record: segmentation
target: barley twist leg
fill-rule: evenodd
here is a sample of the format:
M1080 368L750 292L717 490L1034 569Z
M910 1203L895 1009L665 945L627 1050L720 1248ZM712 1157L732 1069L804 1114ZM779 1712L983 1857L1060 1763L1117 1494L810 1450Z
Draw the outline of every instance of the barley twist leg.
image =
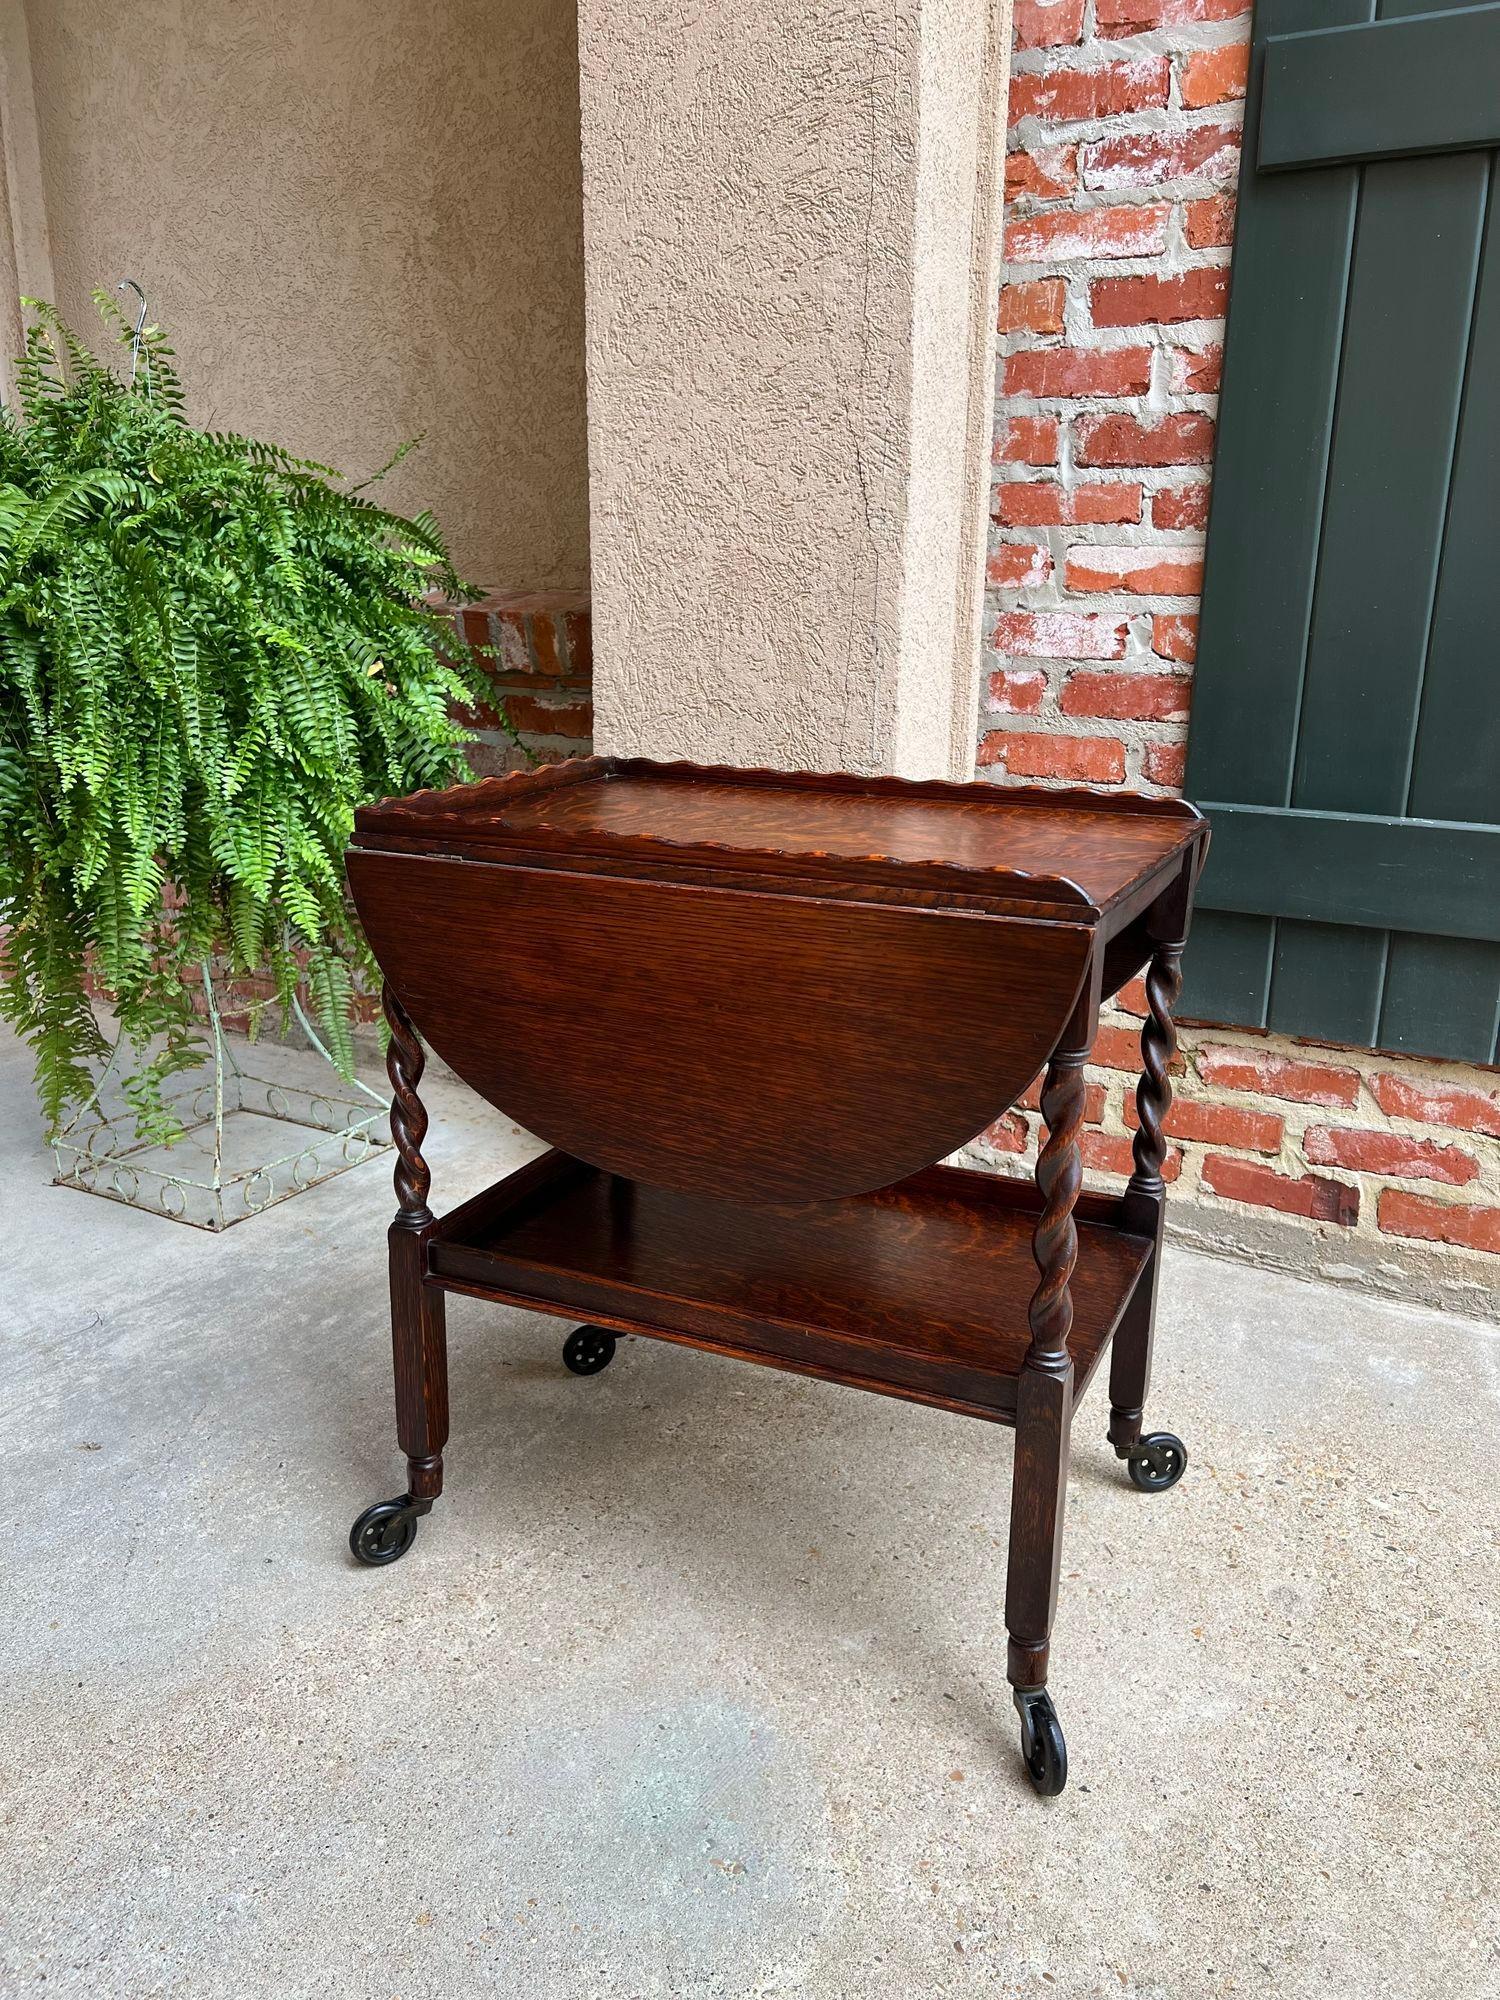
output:
M1123 1201L1128 1226L1155 1238L1155 1260L1146 1280L1139 1284L1116 1330L1111 1358L1109 1439L1133 1480L1143 1491L1158 1491L1176 1483L1187 1463L1181 1439L1166 1431L1142 1437L1144 1406L1150 1380L1155 1308L1165 1202L1166 1123L1172 1104L1171 1066L1177 1054L1178 1038L1173 1012L1181 987L1181 940L1158 946L1145 977L1148 1012L1142 1028L1142 1072L1136 1091L1138 1126L1133 1148L1135 1167Z
M1006 1611L1009 1638L1007 1671L1021 1723L1023 1759L1035 1790L1046 1797L1062 1790L1067 1776L1066 1745L1046 1684L1059 1574L1074 1373L1067 1342L1072 1322L1070 1285L1079 1246L1073 1212L1081 1185L1080 1139L1085 1099L1083 1070L1087 1044L1058 1051L1049 1066L1041 1099L1047 1135L1038 1160L1037 1181L1043 1202L1032 1240L1039 1279L1029 1307L1030 1342L1017 1385L1016 1431Z
M417 1092L426 1062L421 1043L399 999L387 985L382 1006L391 1032L386 1064L392 1092L391 1129L397 1153L394 1182L398 1208L388 1232L392 1343L398 1440L407 1460L407 1492L365 1510L351 1529L350 1548L358 1561L380 1567L400 1558L411 1545L419 1517L428 1512L443 1486L443 1451L449 1427L444 1293L427 1275L427 1241L436 1223L427 1201L432 1176L420 1149L430 1120Z

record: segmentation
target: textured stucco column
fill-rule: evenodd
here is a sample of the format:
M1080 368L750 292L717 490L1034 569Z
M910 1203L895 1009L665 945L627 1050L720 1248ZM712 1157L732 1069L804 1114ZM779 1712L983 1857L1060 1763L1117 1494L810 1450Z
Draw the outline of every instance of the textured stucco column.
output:
M1009 18L1009 0L662 0L579 0L597 746L604 751L920 775L964 775L970 768L976 706Z

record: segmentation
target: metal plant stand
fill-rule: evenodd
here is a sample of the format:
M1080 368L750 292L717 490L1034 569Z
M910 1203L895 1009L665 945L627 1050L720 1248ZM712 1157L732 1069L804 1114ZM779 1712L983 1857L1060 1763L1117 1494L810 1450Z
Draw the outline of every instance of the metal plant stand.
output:
M337 1080L335 1089L257 1075L243 1066L226 1040L208 966L202 968L211 1046L204 1073L186 1075L168 1098L185 1129L171 1144L135 1137L133 1113L123 1093L118 1039L91 1096L52 1141L56 1167L54 1185L72 1187L217 1233L391 1149L384 1131L390 1100L359 1081L346 1085L299 1002L293 1012L317 1056Z

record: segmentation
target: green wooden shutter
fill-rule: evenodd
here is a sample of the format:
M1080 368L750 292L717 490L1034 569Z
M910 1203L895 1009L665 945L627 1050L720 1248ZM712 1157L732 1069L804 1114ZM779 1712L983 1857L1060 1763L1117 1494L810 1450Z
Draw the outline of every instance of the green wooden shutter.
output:
M1182 1011L1194 1016L1369 1046L1486 1062L1500 1061L1500 190L1500 4L1434 6L1421 0L1258 0L1187 781L1214 824Z

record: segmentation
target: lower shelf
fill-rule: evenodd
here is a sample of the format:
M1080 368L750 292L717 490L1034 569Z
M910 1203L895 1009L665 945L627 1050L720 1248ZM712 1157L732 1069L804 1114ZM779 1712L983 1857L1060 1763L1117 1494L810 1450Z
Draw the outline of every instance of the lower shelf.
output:
M549 1153L444 1218L429 1239L429 1279L451 1289L681 1342L1003 1422L1013 1421L1017 1379L1028 1340L1027 1307L1037 1276L1030 1249L1036 1209L1030 1190L991 1176L938 1167L861 1198L804 1205L734 1205L621 1180L560 1153ZM1072 1284L1075 1384L1080 1393L1153 1256L1153 1242L1102 1219L1112 1204L1086 1197L1078 1219L1079 1257Z

